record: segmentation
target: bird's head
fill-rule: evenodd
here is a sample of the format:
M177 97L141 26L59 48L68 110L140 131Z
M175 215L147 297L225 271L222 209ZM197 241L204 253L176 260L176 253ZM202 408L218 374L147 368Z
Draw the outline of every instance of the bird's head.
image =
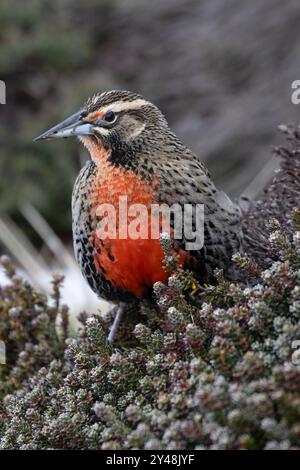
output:
M142 148L147 152L148 146L152 147L169 132L168 124L159 109L140 95L126 91L110 91L95 95L87 100L83 107L76 113L37 137L35 140L70 137L77 136L89 150L92 159L97 160L99 154L104 150L113 162L127 165L131 163L138 149Z

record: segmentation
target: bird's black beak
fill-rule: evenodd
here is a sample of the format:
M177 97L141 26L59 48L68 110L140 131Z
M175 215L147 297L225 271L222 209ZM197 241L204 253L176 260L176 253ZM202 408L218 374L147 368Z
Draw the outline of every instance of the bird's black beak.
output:
M82 109L74 114L37 137L33 140L36 141L46 139L59 138L63 138L73 136L94 135L94 123L86 122L83 120L87 113Z

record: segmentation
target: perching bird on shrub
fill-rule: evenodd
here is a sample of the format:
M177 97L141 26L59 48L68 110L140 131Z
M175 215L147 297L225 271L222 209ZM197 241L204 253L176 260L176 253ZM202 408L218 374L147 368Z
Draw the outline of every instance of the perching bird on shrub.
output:
M40 136L35 140L77 136L89 151L90 159L81 170L74 186L72 200L73 236L75 255L84 276L94 291L101 297L121 304L108 339L112 342L126 302L151 295L152 285L158 281L166 281L169 275L163 268L164 254L158 237L151 236L151 225L150 208L157 204L178 205L183 208L187 205L191 207L192 228L195 228L196 205L204 204L204 244L197 249L187 250L185 233L179 240L174 235L174 220L170 219L169 233L174 239L173 248L182 266L192 267L202 281L207 281L215 267L227 269L233 253L239 249L241 235L240 210L224 193L216 188L200 158L190 151L169 128L166 120L159 109L141 96L127 91L110 91L98 94L88 99L82 108L76 113ZM119 219L120 207L120 197L126 197L127 208L134 204L141 204L146 208L146 218L140 220L140 225L149 224L146 237L129 237ZM112 207L116 207L116 232L105 237L99 236L99 225L108 214L101 209ZM133 216L127 215L124 225L129 225ZM140 226L138 230L142 232L145 227ZM184 121L184 109L181 117Z

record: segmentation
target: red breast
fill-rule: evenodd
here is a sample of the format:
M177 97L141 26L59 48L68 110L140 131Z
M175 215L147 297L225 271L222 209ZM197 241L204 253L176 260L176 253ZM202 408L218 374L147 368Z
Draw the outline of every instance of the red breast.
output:
M116 231L113 237L99 238L99 232L96 228L89 239L94 249L94 262L98 273L102 275L116 287L126 289L139 297L143 295L145 288L152 287L155 282L160 281L165 282L170 274L165 271L163 267L164 254L158 238L151 238L152 221L151 216L151 204L158 204L159 202L156 197L156 189L159 182L155 177L151 182L144 179L132 171L115 165L108 161L109 156L103 148L99 149L98 145L94 146L90 143L89 148L94 160L99 166L99 170L94 180L90 203L93 217L97 218L97 213L102 204L110 204L115 208L116 222ZM129 236L123 240L124 234L129 232L130 226L134 221L134 216L128 214L123 224L119 222L120 208L120 197L127 196L127 209L133 204L141 204L147 208L147 212L139 214L136 231L143 232L146 226L148 230L147 238L141 238L133 239ZM186 253L180 250L179 257L181 265L185 261Z

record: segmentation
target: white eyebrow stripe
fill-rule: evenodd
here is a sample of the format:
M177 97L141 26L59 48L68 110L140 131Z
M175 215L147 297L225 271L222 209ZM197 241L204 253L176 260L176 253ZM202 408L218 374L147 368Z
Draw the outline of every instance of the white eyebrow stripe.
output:
M145 105L151 105L151 103L150 102L143 99L137 99L133 101L118 101L102 107L98 110L101 112L105 112L104 113L110 110L114 112L119 112L124 110L128 110L137 109Z

